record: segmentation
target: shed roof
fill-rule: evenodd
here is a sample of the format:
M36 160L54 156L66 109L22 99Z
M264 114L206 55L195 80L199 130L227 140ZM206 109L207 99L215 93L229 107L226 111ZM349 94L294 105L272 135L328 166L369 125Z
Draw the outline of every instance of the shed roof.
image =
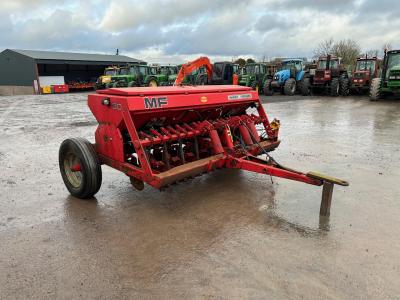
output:
M8 49L11 51L13 51L22 55L30 57L34 59L41 60L56 60L79 61L107 62L135 63L144 63L144 61L132 58L127 56L121 55L113 55L99 54L83 53L63 52L32 50Z

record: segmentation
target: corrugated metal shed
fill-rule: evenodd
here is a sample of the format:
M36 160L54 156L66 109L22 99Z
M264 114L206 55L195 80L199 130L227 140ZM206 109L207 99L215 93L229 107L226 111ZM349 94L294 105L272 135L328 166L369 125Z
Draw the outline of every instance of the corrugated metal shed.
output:
M147 64L144 61L126 56L122 55L116 55L64 52L32 50L7 49L0 53L0 95L11 94L30 94L35 92L34 87L40 86L40 82L39 78L43 76L63 76L66 82L91 82L103 73L106 67L112 65L120 66L128 63L133 64Z

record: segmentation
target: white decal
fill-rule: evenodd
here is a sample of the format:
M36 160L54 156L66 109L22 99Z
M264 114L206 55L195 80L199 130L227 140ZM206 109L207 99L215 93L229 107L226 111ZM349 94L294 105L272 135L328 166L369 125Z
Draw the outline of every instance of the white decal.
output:
M228 96L228 100L236 100L247 99L251 99L252 97L252 95L250 94L237 94L233 95L230 95Z

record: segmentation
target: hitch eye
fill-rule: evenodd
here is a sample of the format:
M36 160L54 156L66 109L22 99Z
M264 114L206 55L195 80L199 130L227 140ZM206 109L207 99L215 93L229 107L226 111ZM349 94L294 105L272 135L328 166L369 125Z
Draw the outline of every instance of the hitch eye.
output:
M104 98L103 100L102 98L102 103L103 105L108 106L110 105L110 99L108 98Z

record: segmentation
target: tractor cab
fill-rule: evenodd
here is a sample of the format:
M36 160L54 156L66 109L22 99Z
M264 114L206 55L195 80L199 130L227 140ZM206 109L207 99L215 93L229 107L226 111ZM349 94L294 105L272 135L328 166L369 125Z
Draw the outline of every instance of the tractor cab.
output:
M112 76L118 75L119 67L115 66L111 66L104 69L103 76L102 74L99 78L98 77L94 86L95 90L102 89L106 88L107 84L109 84L111 81Z
M234 64L230 62L217 62L213 64L212 75L212 79L211 77L212 84L217 85L221 85L232 84L233 80L233 76L237 70L237 65Z
M177 76L178 72L179 71L177 66L171 66L167 65L169 66L160 66L158 70L159 74L160 74L166 77L166 79L163 85L172 85L174 82Z
M379 67L379 62L377 57L369 57L365 56L357 59L354 72L353 71L352 84L352 90L358 89L356 90L360 91L363 89L368 89L372 79L378 77Z
M293 78L297 81L301 80L304 75L305 64L303 60L304 59L284 59L286 60L282 60L281 65L279 69L279 71L274 74L274 81L276 81L279 86L282 86L289 78Z
M396 50L392 51L389 51L387 55L387 63L386 67L384 71L384 75L389 87L398 88L396 89L400 88L400 50Z
M341 59L338 57L331 55L326 55L328 56L324 56L320 57L317 63L317 67L314 78L314 83L319 84L317 83L324 84L327 82L329 82L334 78L338 77L341 69Z
M350 89L350 81L346 70L341 62L341 58L333 55L327 55L319 57L316 70L314 76L310 76L311 80L311 90L314 92L318 90L323 90L332 96L348 96Z
M257 90L258 91L262 87L264 80L264 79L267 73L266 65L263 63L249 63L245 65L243 75L239 76L239 85L245 86L252 87L253 90Z
M137 64L127 64L127 65L120 67L117 74L112 76L108 87L127 87L142 86L144 81L145 76L153 73L153 68L145 65Z
M381 77L374 78L370 86L370 100L374 101L378 100L383 97L390 94L395 95L398 97L400 96L400 50L393 50L389 51L385 51L385 55L382 68Z
M116 65L115 67L107 67L104 72L104 75L102 76L113 76L117 74L119 69Z

